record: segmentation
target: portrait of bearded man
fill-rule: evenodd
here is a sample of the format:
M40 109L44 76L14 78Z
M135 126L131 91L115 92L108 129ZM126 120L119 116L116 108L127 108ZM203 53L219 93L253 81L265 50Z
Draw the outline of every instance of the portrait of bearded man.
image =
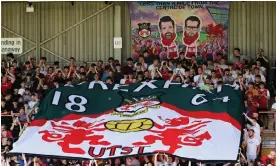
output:
M196 16L190 16L186 18L184 22L183 39L183 43L186 47L185 55L186 59L189 59L193 56L191 55L196 55L197 57L197 47L196 43L200 36L201 27L201 23L200 19Z
M159 31L161 39L161 42L164 47L167 47L167 58L170 59L174 59L178 58L178 48L175 42L176 38L177 38L175 21L169 16L164 16L160 18L159 23Z

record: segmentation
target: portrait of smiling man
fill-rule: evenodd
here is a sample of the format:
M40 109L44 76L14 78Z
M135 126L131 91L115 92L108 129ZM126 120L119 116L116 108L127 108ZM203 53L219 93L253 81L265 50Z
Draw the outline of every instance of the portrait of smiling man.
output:
M199 39L200 35L201 27L201 23L200 19L196 16L190 16L186 18L184 22L183 40L183 44L186 46L185 57L188 59L190 59L192 55L197 55L197 48L196 41Z
M159 31L161 39L162 45L165 47L167 47L167 58L170 59L174 59L178 58L178 50L177 46L175 42L176 37L177 39L176 29L176 25L174 20L169 16L164 16L160 18L159 23Z

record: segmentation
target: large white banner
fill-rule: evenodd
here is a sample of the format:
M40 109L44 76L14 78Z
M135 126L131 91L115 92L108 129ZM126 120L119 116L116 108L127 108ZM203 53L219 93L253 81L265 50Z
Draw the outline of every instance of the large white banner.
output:
M236 160L240 141L241 131L232 124L230 120L229 122L216 118L220 116L223 119L230 119L226 114L206 112L189 112L178 109L171 105L164 103L150 107L145 110L138 108L139 113L132 118L130 114L118 116L111 111L97 117L83 117L71 115L55 121L37 120L33 123L31 127L28 127L19 140L14 145L14 149L10 152L33 154L47 155L93 159L94 158L109 158L130 155L149 154L155 152L164 152L181 157L200 160Z
M185 84L174 83L169 81L153 81L124 85L117 84L107 85L102 82L95 82L85 83L72 87L66 86L57 88L49 92L40 105L40 109L36 118L24 132L18 141L14 144L12 153L24 153L42 155L46 155L93 159L119 157L133 155L141 155L154 154L159 152L173 155L188 159L192 159L200 161L236 161L238 153L242 127L241 123L243 108L242 92L230 86L224 86L215 91L203 91L198 88L189 86Z

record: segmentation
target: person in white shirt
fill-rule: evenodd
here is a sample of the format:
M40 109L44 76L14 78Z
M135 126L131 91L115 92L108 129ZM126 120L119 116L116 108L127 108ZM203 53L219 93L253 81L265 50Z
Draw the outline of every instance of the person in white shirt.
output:
M249 117L244 113L245 117L250 121L252 125L247 125L247 128L252 129L253 129L255 134L254 135L257 140L261 143L261 128L259 124L257 122L256 118L253 118L253 119Z
M221 65L220 63L219 67L224 70L228 68L228 65L226 65L226 59L224 58L221 59Z
M224 84L233 84L235 79L233 77L231 74L229 69L226 69L223 78L222 76Z
M47 57L41 57L38 67L40 67L40 73L44 74L42 75L47 75L48 67L46 64L47 59L45 58Z
M260 73L260 69L257 67L255 67L254 70L253 81L255 82L257 74L258 75L262 76L261 77L261 81L263 82L266 82L266 79L263 74Z
M256 68L257 66L260 70L260 74L264 75L265 77L266 75L266 68L262 66L261 67L261 62L260 61L256 61Z
M230 74L233 78L234 80L237 79L238 75L235 70L230 70Z
M241 55L240 52L240 48L235 48L233 52L233 54L234 55L230 56L230 62L232 62L233 64L235 57L239 56L242 62L248 61L246 62L249 63L250 63L251 59L249 56L245 55Z
M254 76L249 69L245 69L245 73L243 74L243 78L244 78L246 82L246 85L247 87L249 82L254 82Z
M124 76L125 77L120 80L120 84L125 84L126 81L128 77L129 76L125 74Z
M136 63L135 69L136 73L137 76L137 73L142 72L146 71L145 70L143 66L142 68L142 64L140 62Z
M154 59L153 64L149 66L148 70L149 70L151 77L153 76L154 77L155 72L158 68L159 70L159 59L155 58L157 59Z
M36 105L37 101L37 96L38 98L37 94L32 94L31 99L32 100L28 102L29 108L31 109Z
M247 161L249 162L253 161L253 163L256 159L260 149L260 143L258 139L254 136L255 134L254 130L253 129L249 129L248 134L245 129L245 137L244 135L246 148Z
M216 77L216 73L213 69L211 72L211 82L215 85L213 86L217 87L217 82L220 80Z
M173 166L179 166L180 165L180 161L178 157L175 157L174 161L172 165Z
M168 159L168 156L166 155L158 155L157 158L160 159L155 162L156 164L154 165L159 166L168 166L168 161L167 163Z
M135 63L134 67L136 70L137 64L138 63L140 62L143 68L143 70L146 70L148 67L147 63L145 63L144 58L143 56L139 56L138 62Z
M202 67L205 75L211 75L211 71L208 67L207 69L207 64L203 63Z
M239 74L242 74L241 69L238 67L237 67L232 75L232 77L236 80L238 78Z
M194 76L194 80L195 84L199 87L203 87L205 85L204 82L204 81L207 77L205 74L204 76L203 69L202 67L198 67L198 75Z
M18 92L18 94L23 95L25 91L25 83L23 82L19 85L21 85L21 87Z
M177 63L177 67L173 70L175 74L176 73L177 73L179 70L181 74L184 75L185 75L185 70L182 66L182 64L183 63L179 62Z

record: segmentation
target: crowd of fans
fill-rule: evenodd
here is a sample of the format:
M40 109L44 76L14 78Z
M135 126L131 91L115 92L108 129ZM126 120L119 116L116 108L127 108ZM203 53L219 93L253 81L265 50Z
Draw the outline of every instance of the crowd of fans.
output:
M34 118L35 114L39 111L39 103L46 94L49 89L58 87L64 85L75 85L83 82L96 81L103 81L107 84L118 83L123 84L127 84L144 81L155 80L169 80L177 82L181 82L200 87L204 90L211 90L223 84L238 84L244 92L245 96L244 101L246 109L244 114L248 123L244 132L244 140L241 148L242 152L239 159L241 165L274 165L275 151L273 151L267 156L261 156L262 141L261 136L265 126L259 118L258 111L269 110L268 103L272 93L267 89L267 85L266 81L269 64L268 60L261 49L255 60L245 55L240 55L240 48L235 48L233 55L233 61L228 61L228 58L218 53L216 59L203 59L200 57L192 56L190 60L183 57L184 53L180 53L180 59L160 60L157 56L151 55L145 50L136 61L129 57L125 65L112 57L108 59L108 63L104 64L100 59L96 64L94 63L88 65L85 61L82 65L77 65L75 59L71 57L68 65L62 67L57 60L52 64L48 64L45 56L40 58L39 64L35 65L35 59L30 57L23 64L14 59L13 54L7 54L6 60L2 60L1 69L2 74L1 79L1 115L2 120L1 133L2 138L1 143L1 150L2 156L1 161L3 165L38 166L42 165L57 166L81 166L96 165L94 162L88 161L57 159L42 157L25 157L25 155L13 156L8 156L5 154L12 149L12 145L20 136L23 131ZM186 160L178 159L180 158L160 154L160 155L119 158L110 160L98 161L97 165L112 166L137 166L141 165L152 166L167 166L190 165L197 165L198 163L190 163ZM276 110L276 103L271 107ZM231 165L234 163L229 163L225 165Z

